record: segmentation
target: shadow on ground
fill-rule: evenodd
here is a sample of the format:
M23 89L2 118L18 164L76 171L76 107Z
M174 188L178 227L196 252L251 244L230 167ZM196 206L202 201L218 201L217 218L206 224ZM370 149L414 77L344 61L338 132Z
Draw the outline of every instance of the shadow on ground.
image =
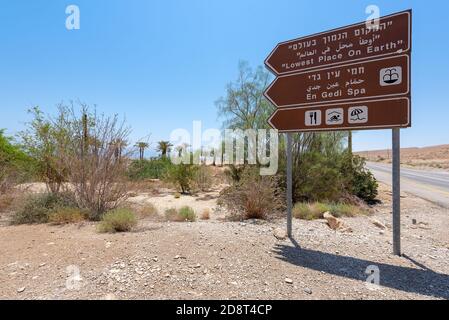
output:
M403 257L416 265L418 269L385 264L351 257L338 255L301 248L295 240L291 239L294 246L283 244L277 244L274 249L280 259L289 263L306 268L342 277L365 282L368 276L365 272L368 266L377 266L380 271L380 285L384 287L400 290L406 292L415 293L431 297L449 299L449 275L437 273L408 257Z

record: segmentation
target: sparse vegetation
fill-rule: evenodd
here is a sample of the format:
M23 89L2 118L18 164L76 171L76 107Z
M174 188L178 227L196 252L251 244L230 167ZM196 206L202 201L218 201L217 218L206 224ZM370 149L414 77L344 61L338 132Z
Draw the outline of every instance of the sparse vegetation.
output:
M14 201L16 197L14 194L10 193L8 194L0 194L0 212L3 212L9 210L14 202Z
M189 194L192 190L192 186L195 175L197 170L197 166L186 164L181 164L177 165L174 165L170 167L167 173L166 178L167 181L174 184L180 190L182 194Z
M260 176L257 168L249 167L245 169L239 182L236 182L231 186L222 191L220 197L220 201L231 213L229 217L231 220L260 219L267 219L276 215L282 209L284 205L282 201L283 197L279 190L276 177L270 176Z
M197 167L197 168L194 172L193 179L193 183L194 189L201 191L209 191L213 183L213 178L212 171L211 167L205 165L201 165Z
M135 213L131 210L127 208L118 208L108 212L104 214L98 226L98 231L101 233L106 233L127 232L132 231L134 227L136 227L137 223L137 219Z
M28 180L34 176L36 162L26 154L19 145L15 144L12 138L4 136L4 130L0 130L0 195L10 192L14 185Z
M196 215L194 209L190 208L192 207L184 206L179 211L179 215L184 219L182 220L192 222L196 221Z
M200 219L203 220L209 220L210 218L210 210L208 209L204 209L201 214Z
M77 223L81 222L87 219L88 213L84 210L78 208L72 207L60 207L62 208L57 208L52 211L49 215L49 222L53 224L60 225L66 224Z
M294 217L298 219L309 220L322 219L324 213L329 212L335 217L353 217L364 214L367 214L368 212L359 206L347 204L333 204L317 202L311 203L297 203L294 207L292 211Z
M165 177L170 167L173 166L168 158L164 157L162 158L147 160L136 160L132 161L128 170L128 175L130 179L134 180L157 179L161 179Z
M152 204L146 204L140 207L139 207L137 211L139 215L139 217L146 219L147 218L157 218L158 216L158 211L156 207Z
M50 220L50 215L56 210L69 207L71 208L76 207L75 201L67 194L57 194L49 193L47 194L42 194L32 195L25 199L13 215L11 223L15 225L22 224L31 224L48 223Z
M127 165L123 148L127 143L129 128L116 116L108 117L89 110L88 105L80 104L80 112L76 113L74 104L66 105L60 103L56 117L46 116L37 107L31 110L34 119L21 134L26 150L37 162L38 173L51 192L56 194L61 192L72 193L78 207L88 209L92 220L98 220L104 212L117 207L120 203L126 199L128 191L126 180L126 171Z
M187 221L192 222L196 221L196 216L195 212L191 207L185 206L180 209L172 208L166 210L165 212L165 216L167 221L178 222L185 222Z

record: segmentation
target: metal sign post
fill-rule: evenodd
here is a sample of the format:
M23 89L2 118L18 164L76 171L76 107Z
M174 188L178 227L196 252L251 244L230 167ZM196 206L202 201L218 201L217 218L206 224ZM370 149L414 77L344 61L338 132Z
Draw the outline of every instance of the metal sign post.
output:
M288 133L286 134L287 140L287 147L286 145L287 153L287 208L287 233L289 238L293 237L292 236L292 209L293 205L292 200L292 133Z
M392 131L392 147L393 151L392 168L392 189L393 205L392 203L393 211L393 253L396 255L401 256L401 248L400 225L400 129L395 127Z

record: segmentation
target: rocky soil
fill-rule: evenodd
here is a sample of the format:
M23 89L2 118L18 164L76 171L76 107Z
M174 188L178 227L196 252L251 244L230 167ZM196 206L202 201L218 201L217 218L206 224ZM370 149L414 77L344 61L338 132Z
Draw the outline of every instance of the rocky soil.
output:
M97 234L93 223L64 226L39 225L35 226L0 226L0 298L5 299L449 299L449 211L425 201L408 195L403 195L402 238L404 257L392 256L391 213L388 190L382 185L381 199L383 203L375 207L373 215L354 218L344 218L343 222L352 232L333 231L324 221L294 221L294 239L285 239L284 220L270 221L224 222L215 218L220 212L213 212L211 220L192 223L177 223L142 221L135 232L122 234ZM366 281L373 270L372 278L379 274L380 286L369 285Z

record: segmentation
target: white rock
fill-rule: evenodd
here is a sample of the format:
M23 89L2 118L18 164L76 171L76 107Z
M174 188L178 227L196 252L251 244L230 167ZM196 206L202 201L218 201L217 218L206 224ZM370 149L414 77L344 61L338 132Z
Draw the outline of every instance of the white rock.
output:
M387 229L386 228L386 226L381 222L375 219L371 219L371 222L377 227L383 230Z
M278 228L274 230L273 234L276 239L281 240L286 240L288 236L286 230L279 228Z

